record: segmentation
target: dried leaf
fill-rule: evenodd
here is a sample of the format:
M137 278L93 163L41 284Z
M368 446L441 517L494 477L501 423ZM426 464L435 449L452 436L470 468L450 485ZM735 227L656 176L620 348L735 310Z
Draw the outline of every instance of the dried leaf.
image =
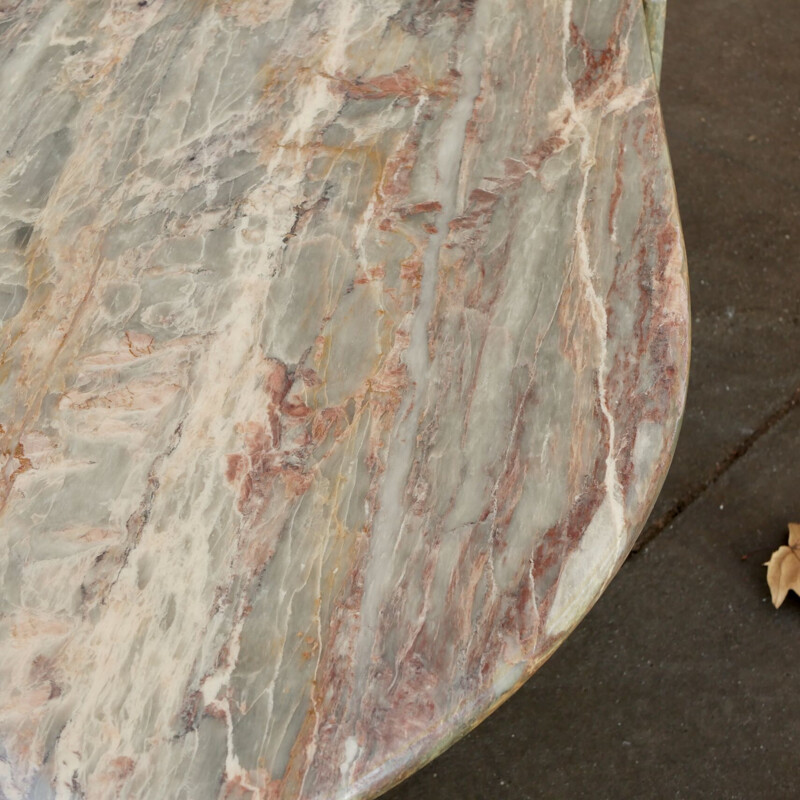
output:
M783 603L789 590L793 590L796 594L800 595L800 523L789 523L789 541L788 546L782 546L772 554L767 566L767 580L771 593L773 605L777 608Z

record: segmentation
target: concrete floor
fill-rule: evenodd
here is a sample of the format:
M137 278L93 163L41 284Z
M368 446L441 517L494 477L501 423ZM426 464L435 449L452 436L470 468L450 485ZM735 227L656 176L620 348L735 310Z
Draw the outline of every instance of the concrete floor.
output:
M693 304L693 362L687 413L672 469L639 546L595 608L552 659L509 701L473 733L384 798L388 800L491 800L727 798L800 799L800 600L792 594L779 612L771 608L763 563L786 538L786 523L800 520L800 58L800 2L796 0L669 0L662 96L688 252Z

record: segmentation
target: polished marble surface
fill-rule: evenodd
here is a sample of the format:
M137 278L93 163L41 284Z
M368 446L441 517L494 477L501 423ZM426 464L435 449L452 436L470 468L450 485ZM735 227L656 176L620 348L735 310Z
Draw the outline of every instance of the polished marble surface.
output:
M278 0L18 1L0 4L0 454L0 795L19 798L350 798L374 796L447 746L514 690L571 630L609 581L647 515L668 466L682 410L688 365L688 305L684 253L641 0Z
M650 46L656 80L659 84L663 60L663 50L666 16L667 0L643 0L644 6L646 27Z

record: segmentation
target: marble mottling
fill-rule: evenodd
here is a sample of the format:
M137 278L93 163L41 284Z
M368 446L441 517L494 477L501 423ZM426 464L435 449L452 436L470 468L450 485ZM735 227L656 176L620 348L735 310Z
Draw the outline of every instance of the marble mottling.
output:
M372 796L424 762L483 717L533 671L596 600L643 523L670 460L687 384L689 316L683 246L641 0L6 0L0 4L0 447L0 796L12 800L136 798L314 800Z
M660 83L660 78L663 60L663 51L667 0L644 0L645 19L652 57L654 70L657 84Z

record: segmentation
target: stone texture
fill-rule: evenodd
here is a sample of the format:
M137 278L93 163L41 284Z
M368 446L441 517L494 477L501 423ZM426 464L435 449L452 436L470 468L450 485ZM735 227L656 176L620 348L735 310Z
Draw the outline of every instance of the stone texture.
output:
M794 691L800 659L800 601L790 595L780 612L771 608L763 563L787 538L787 521L800 519L799 423L795 409L761 435L743 456L740 448L784 407L800 385L800 338L798 332L800 241L800 154L798 150L800 61L793 47L800 25L800 5L794 0L760 3L755 0L670 0L661 99L674 169L691 273L693 324L692 367L686 413L676 452L654 517L697 493L697 498L651 544L628 560L611 586L577 630L518 693L468 737L388 795L385 800L561 800L574 797L620 800L796 798L800 695ZM702 489L732 457L737 460L710 488Z
M683 247L641 2L349 2L22 2L0 9L0 154L3 298L0 452L4 455L0 549L0 790L9 798L350 798L374 795L447 745L512 692L563 639L605 587L645 519L669 462L683 403L687 373L688 309Z
M643 0L644 4L645 18L647 31L656 79L659 83L662 68L664 35L666 19L666 0Z

